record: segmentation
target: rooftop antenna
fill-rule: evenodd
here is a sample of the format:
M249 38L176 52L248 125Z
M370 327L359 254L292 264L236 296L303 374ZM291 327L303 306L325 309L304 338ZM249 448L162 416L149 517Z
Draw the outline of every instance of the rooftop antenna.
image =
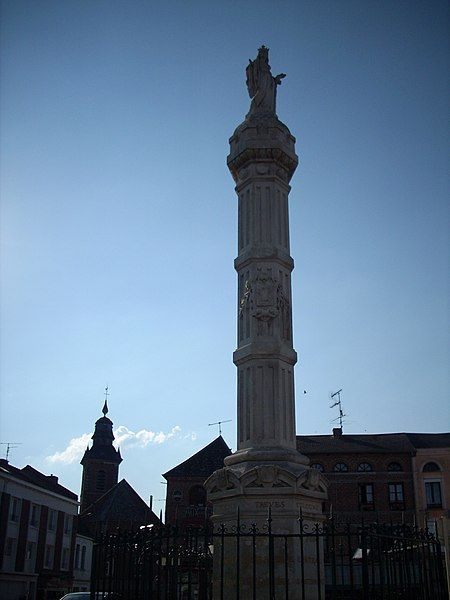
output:
M338 405L339 409L339 416L335 419L332 420L335 421L339 420L339 425L342 431L343 427L343 420L347 415L343 413L341 402L341 395L342 389L340 389L336 392L331 394L331 399L335 402L329 407L332 408ZM337 400L334 400L336 397L337 395Z
M232 421L231 419L229 420L224 420L213 423L209 423L208 426L211 426L218 425L219 431L219 435L223 434L222 433L221 424L223 423L227 423Z
M11 450L14 449L20 445L22 445L22 443L10 442L3 442L5 443L0 443L2 445L6 445L6 454L5 458L8 462L9 455Z

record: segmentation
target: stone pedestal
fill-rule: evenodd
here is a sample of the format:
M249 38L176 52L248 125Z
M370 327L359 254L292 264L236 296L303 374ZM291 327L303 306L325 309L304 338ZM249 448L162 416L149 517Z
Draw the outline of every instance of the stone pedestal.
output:
M294 265L290 254L288 196L291 189L289 183L298 163L294 138L287 127L276 117L275 107L276 89L284 75L271 76L267 49L263 46L247 68L247 84L252 101L249 113L230 139L230 153L226 162L235 181L238 200L238 256L235 261L238 280L237 348L232 357L238 371L237 398L238 451L226 459L224 468L214 473L205 483L213 508L213 522L229 528L236 527L238 512L243 531L254 523L259 530L267 527L268 512L271 508L271 530L274 534L293 535L298 533L298 516L302 512L305 523L316 524L322 522L322 503L326 496L326 482L319 472L308 467L309 459L298 452L296 446L294 371L297 355L293 347L291 275ZM240 598L285 598L285 580L289 580L289 599L300 598L301 585L307 586L307 600L316 599L318 586L317 563L322 554L305 539L302 551L293 538L287 537L286 545L267 547L269 538L252 539L244 536L237 556L232 547L237 541L227 537L225 553L214 551L215 586L219 584L223 574L224 598L236 597L236 585L240 591ZM215 599L222 597L216 587Z
M324 597L324 573L322 539L300 534L300 515L302 516L303 532L313 532L315 527L323 522L322 503L326 496L326 485L318 472L301 464L281 461L261 462L257 461L232 465L215 472L206 482L209 498L213 504L213 521L215 530L233 534L229 537L216 537L214 545L214 599L219 599L223 589L223 598L235 598L239 587L239 597L243 599L285 598L288 587L290 600L313 599ZM268 594L272 588L273 596ZM238 528L240 537L237 541Z

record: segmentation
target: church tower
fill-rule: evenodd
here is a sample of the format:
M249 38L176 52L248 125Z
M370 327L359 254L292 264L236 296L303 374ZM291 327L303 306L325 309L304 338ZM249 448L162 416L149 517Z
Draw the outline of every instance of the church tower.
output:
M82 483L80 499L82 512L105 493L118 483L118 477L119 465L122 461L120 450L116 450L113 445L114 438L112 421L106 416L108 412L107 396L102 410L103 416L96 421L94 433L92 437L93 442L91 448L87 448L81 461L83 468Z

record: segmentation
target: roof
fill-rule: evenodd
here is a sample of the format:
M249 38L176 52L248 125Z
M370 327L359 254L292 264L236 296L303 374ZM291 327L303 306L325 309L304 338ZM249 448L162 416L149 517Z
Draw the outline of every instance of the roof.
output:
M114 486L88 507L81 515L81 520L83 516L98 521L125 521L129 520L132 523L137 523L144 524L158 519L150 508L125 479L123 479Z
M103 409L104 415L96 421L94 432L92 436L93 443L91 448L88 447L85 452L81 461L81 465L85 465L88 459L100 460L112 463L119 464L123 461L119 449L117 451L113 445L114 438L113 429L113 423L109 418L105 416L108 411L106 403Z
M120 464L122 462L122 458L120 453L120 449L115 449L111 442L111 445L104 445L94 444L91 448L87 448L80 463L83 465L86 459L93 459L100 460L108 462Z
M297 435L297 449L303 454L307 455L311 454L360 453L405 453L414 454L417 448L450 447L450 433L425 434L400 432L402 433L365 434L317 435L310 436L304 435Z
M232 452L224 440L221 435L188 459L171 469L163 475L164 478L190 476L207 478L216 470L224 467L224 459L232 453Z
M450 433L406 433L409 439L416 449L429 448L450 448Z
M6 459L0 459L0 472L2 471L24 482L30 483L43 489L43 490L52 492L73 500L78 501L78 496L77 495L58 483L58 478L54 475L46 475L40 472L29 465L27 465L21 469L13 466Z

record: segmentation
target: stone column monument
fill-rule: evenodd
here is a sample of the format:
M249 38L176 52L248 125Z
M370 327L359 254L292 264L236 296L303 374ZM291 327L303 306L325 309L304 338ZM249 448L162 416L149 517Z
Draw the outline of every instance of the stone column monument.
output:
M234 263L238 274L237 347L233 359L238 371L237 396L238 450L225 460L225 467L215 472L206 482L208 496L213 505L213 522L231 528L236 526L238 510L243 531L254 523L261 532L267 524L268 510L271 509L271 526L273 533L294 534L299 532L298 518L301 511L305 523L314 524L322 521L322 503L326 496L327 483L317 470L308 468L309 459L296 450L294 371L297 355L293 347L291 276L294 264L290 254L288 205L289 183L298 164L294 137L276 115L276 91L285 75L272 76L268 58L268 48L261 46L256 59L246 67L247 85L251 101L250 110L230 139L230 153L226 161L235 181L238 200L238 256ZM244 544L239 554L239 583L236 576L236 558L233 554L233 542L229 542L222 569L225 587L221 591L224 598L235 598L238 584L240 599L253 598L255 585L257 598L268 598L268 553L261 538L261 543L256 556L256 575L254 569L254 557ZM286 568L286 553L274 551L275 580L270 583L275 593L274 598L285 597L283 583L287 571L289 579L289 598L300 598L300 587L305 586L308 600L317 598L317 571L316 550L312 543L306 543L302 557L296 544L289 537L290 551ZM218 559L215 553L215 586L219 578ZM302 584L300 563L304 564Z

